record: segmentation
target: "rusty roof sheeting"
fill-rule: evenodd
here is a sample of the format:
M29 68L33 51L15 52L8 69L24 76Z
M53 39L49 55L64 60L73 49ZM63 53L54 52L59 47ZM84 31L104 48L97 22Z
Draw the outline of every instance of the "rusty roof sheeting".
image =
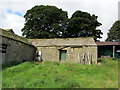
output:
M120 45L120 42L96 42L97 45L100 46L113 45Z

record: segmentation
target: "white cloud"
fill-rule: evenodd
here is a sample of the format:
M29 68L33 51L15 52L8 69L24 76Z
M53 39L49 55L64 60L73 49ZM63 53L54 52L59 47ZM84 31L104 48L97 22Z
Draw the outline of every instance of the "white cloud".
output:
M19 12L25 14L26 11L36 5L53 5L59 7L57 8L62 8L63 10L68 11L69 18L76 10L80 10L88 12L97 16L98 16L98 21L102 23L102 26L98 28L100 28L104 34L102 39L100 40L105 40L107 36L107 33L110 28L114 22L118 19L118 1L120 0L103 0L105 1L99 0L16 0L1 0L0 3L0 27L3 28L12 28L15 32L16 34L21 35L21 29L23 28L24 24L24 18L18 15L7 13L6 10L12 10L14 12Z
M10 14L6 12L4 12L4 16L2 16L2 19L0 16L0 20L3 22L0 22L0 28L9 29L13 29L15 33L21 36L22 33L21 30L24 26L24 18L15 14Z

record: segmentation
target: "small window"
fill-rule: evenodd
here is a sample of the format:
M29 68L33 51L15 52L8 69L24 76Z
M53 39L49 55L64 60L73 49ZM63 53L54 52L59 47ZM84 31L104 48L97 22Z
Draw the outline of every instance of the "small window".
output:
M4 64L6 60L6 55L7 45L6 44L2 44L0 47L0 53L2 53L2 64ZM0 61L0 63L1 63L1 62Z
M2 44L0 47L0 53L6 53L7 45L6 44Z
M66 54L67 50L59 50L59 57L60 61L66 61Z

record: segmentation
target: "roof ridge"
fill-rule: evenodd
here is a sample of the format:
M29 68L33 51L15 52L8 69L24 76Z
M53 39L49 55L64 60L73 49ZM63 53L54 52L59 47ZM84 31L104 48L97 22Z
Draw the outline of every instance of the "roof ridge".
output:
M6 29L1 29L0 27L0 35L6 37L6 38L10 38L14 40L16 40L23 43L27 44L32 45L28 40L28 39L15 34L13 31L13 34L10 30L10 32L5 30Z

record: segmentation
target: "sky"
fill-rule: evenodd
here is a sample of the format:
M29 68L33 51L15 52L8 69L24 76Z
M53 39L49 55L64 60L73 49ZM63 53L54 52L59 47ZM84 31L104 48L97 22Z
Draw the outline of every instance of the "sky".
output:
M0 0L0 28L7 29L13 29L16 34L22 36L22 34L21 30L24 26L25 21L24 16L24 15L28 9L30 9L36 5L50 5L55 6L62 9L63 10L68 12L68 17L70 18L73 13L78 10L79 10L90 13L91 15L94 14L97 16L98 16L98 21L103 24L99 27L98 28L103 32L102 39L99 40L104 42L107 37L108 30L110 29L116 20L118 20L118 4L119 0Z

